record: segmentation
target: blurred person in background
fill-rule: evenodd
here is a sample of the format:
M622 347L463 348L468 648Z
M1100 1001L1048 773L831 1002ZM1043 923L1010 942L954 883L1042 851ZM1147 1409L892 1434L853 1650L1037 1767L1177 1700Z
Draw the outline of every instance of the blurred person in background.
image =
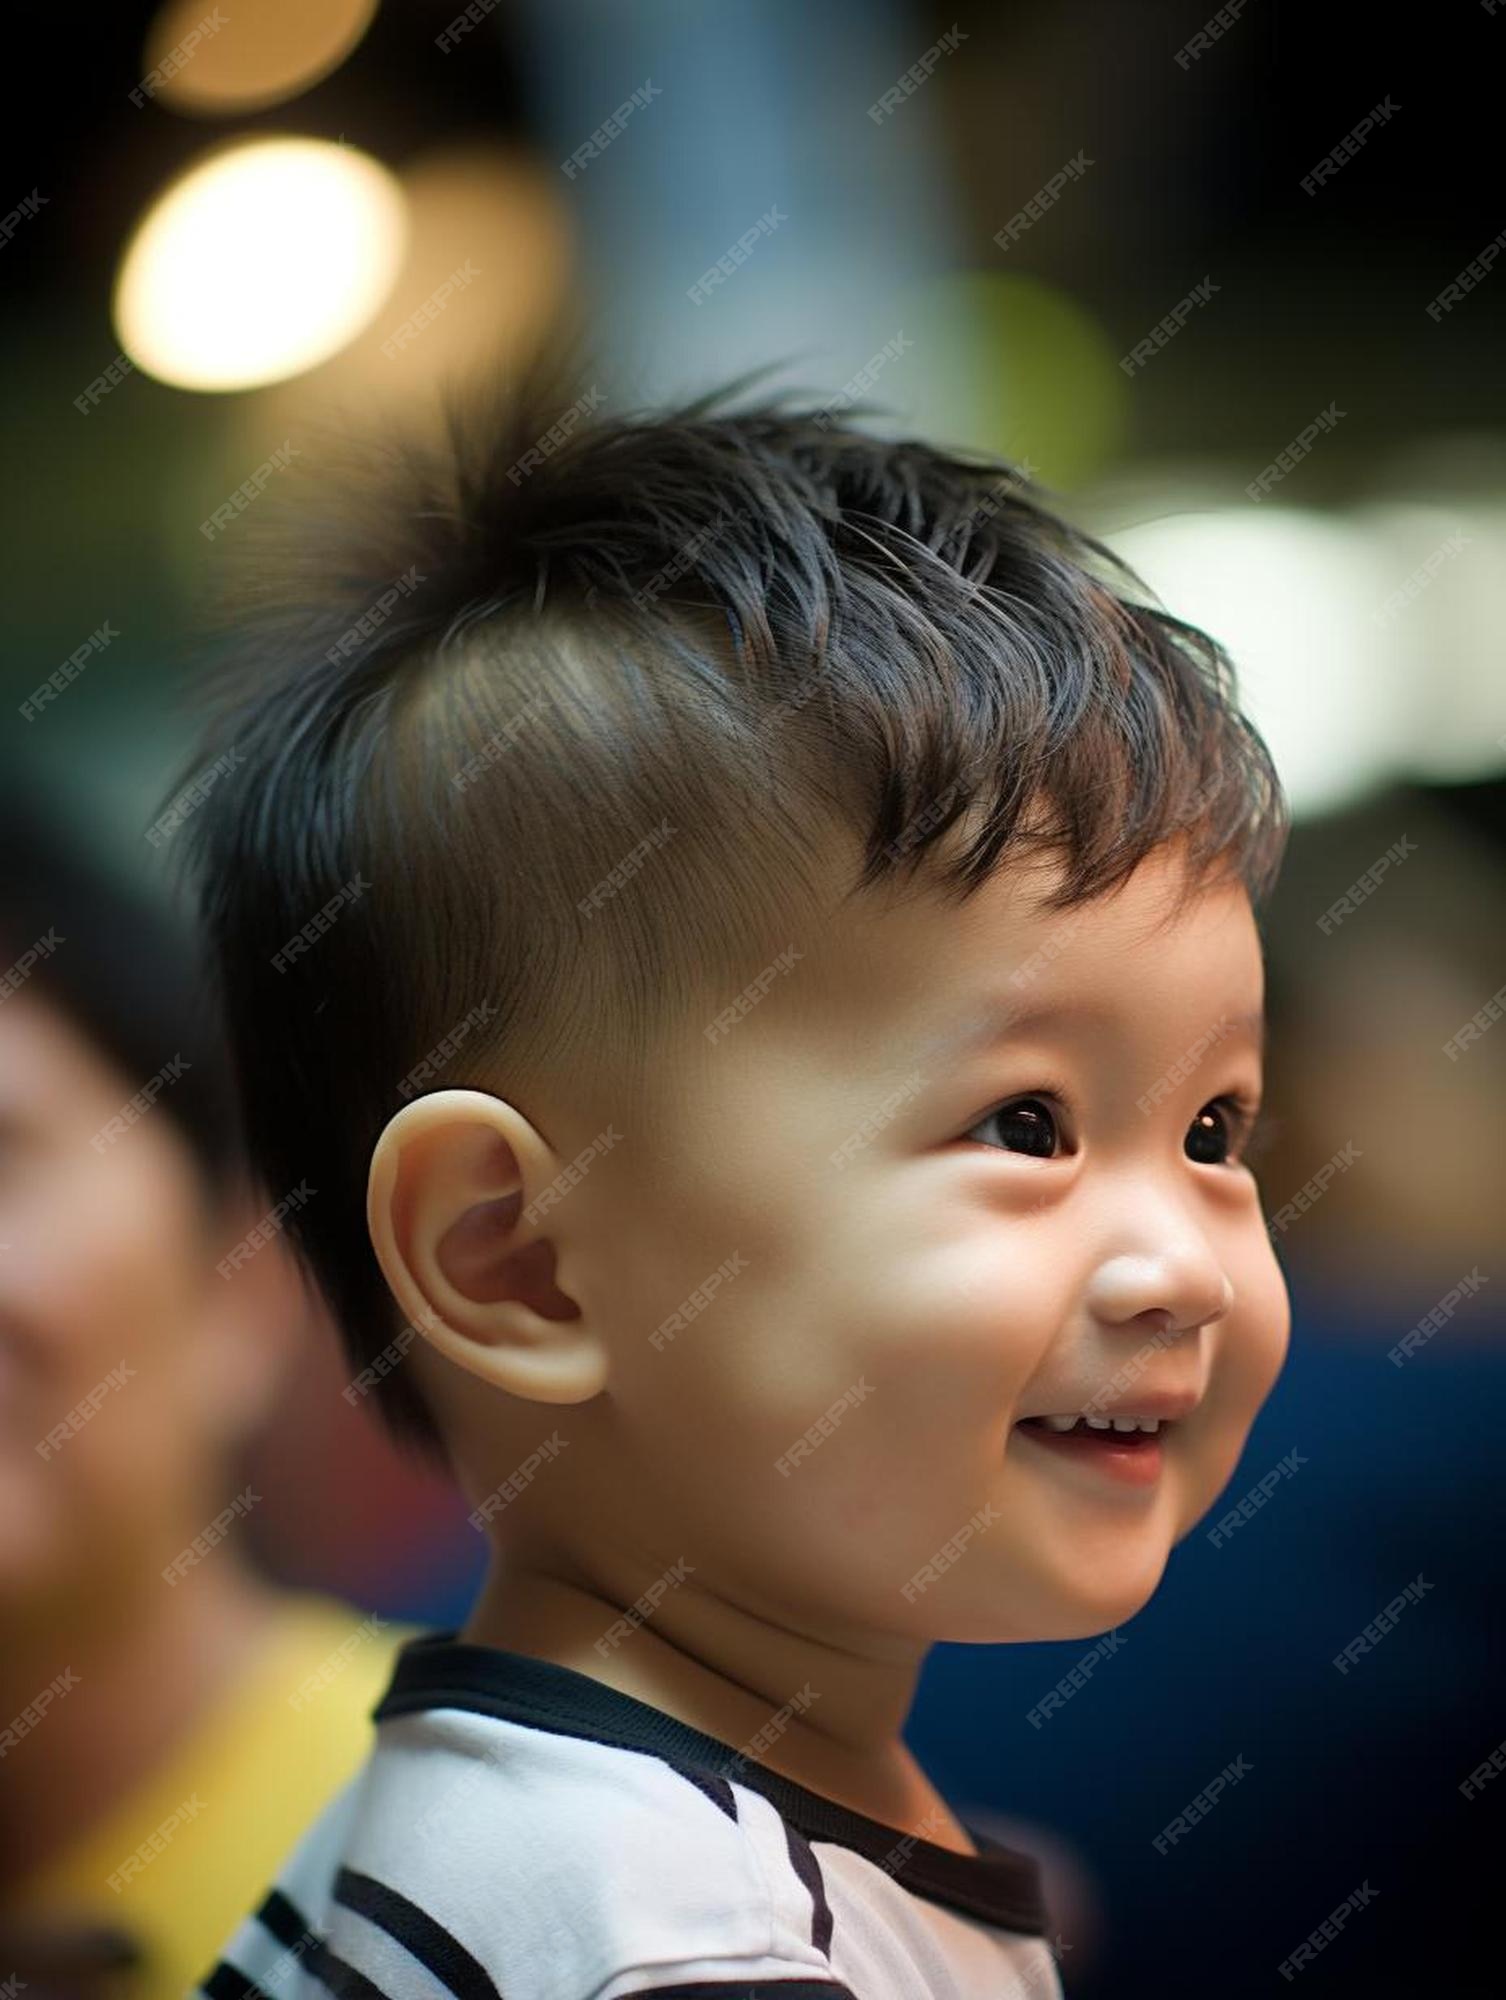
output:
M366 1754L371 1709L406 1630L320 1594L281 1588L247 1557L247 1450L310 1339L312 1309L278 1231L251 1238L274 1204L243 1175L230 1084L191 944L169 912L65 838L50 808L12 778L0 790L0 1368L0 1977L17 1976L32 2000L170 2000L197 1975L297 1833Z

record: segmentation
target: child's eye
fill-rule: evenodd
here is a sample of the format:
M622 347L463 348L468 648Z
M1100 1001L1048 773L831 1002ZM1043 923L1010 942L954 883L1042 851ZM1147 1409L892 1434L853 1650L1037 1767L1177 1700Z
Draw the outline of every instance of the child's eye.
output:
M1260 1127L1260 1108L1241 1095L1231 1094L1214 1099L1197 1114L1187 1133L1186 1147L1189 1157L1202 1164L1240 1165Z
M1051 1158L1056 1134L1055 1116L1040 1097L1027 1097L1013 1101L986 1114L966 1137L973 1138L995 1122L1003 1134L1005 1149L1019 1151L1035 1157Z

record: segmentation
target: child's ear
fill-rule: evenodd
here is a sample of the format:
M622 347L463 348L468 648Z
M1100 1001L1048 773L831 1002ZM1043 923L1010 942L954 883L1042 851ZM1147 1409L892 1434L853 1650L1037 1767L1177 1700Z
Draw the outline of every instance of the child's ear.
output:
M506 1100L472 1089L450 1089L426 1095L396 1112L373 1148L367 1195L368 1227L385 1278L407 1319L447 1358L509 1394L544 1403L584 1402L604 1388L609 1356L599 1329L557 1282L559 1250L581 1226L580 1207L569 1213L574 1192L556 1187L562 1164L531 1123ZM551 1189L551 1203L541 1210L534 1206Z

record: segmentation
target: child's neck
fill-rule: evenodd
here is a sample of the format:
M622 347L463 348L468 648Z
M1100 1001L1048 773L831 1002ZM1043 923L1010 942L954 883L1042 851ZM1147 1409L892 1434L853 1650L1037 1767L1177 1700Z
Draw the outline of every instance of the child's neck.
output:
M665 1605L625 1643L603 1654L596 1644L622 1609L589 1583L512 1564L494 1566L461 1635L468 1642L521 1652L568 1667L646 1703L737 1749L749 1744L807 1686L815 1695L755 1757L758 1764L897 1831L971 1856L978 1851L898 1733L912 1700L920 1662L868 1665L771 1627L771 1646L762 1649L739 1611L726 1620L678 1617L672 1639L666 1633ZM796 1646L807 1647L809 1658L797 1658Z

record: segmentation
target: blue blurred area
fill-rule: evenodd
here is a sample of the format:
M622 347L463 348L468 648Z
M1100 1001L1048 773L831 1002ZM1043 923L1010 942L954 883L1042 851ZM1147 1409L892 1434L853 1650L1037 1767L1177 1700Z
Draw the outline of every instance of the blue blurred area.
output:
M1500 1310L1487 1289L1398 1369L1386 1351L1435 1301L1399 1301L1383 1324L1291 1274L1293 1337L1290 1357L1224 1499L1174 1554L1159 1592L1066 1705L1033 1728L1026 1712L1091 1649L1087 1641L1014 1650L941 1646L930 1656L908 1738L949 1795L1065 1835L1090 1873L1112 1965L1067 1952L1061 1971L1072 2000L1269 1993L1289 1984L1276 1969L1365 1880L1376 1896L1297 1976L1304 1995L1501 1994L1501 1975L1470 1961L1487 1929L1487 1877L1500 1873L1506 1779L1466 1800L1457 1787L1506 1735L1499 1632L1506 1573L1499 1527L1506 1361ZM1214 1777L1241 1755L1250 1768L1163 1856L1152 1841ZM1430 1586L1373 1648L1340 1673L1333 1658L1420 1574ZM1207 1537L1218 1521L1293 1449L1303 1462L1217 1547Z

